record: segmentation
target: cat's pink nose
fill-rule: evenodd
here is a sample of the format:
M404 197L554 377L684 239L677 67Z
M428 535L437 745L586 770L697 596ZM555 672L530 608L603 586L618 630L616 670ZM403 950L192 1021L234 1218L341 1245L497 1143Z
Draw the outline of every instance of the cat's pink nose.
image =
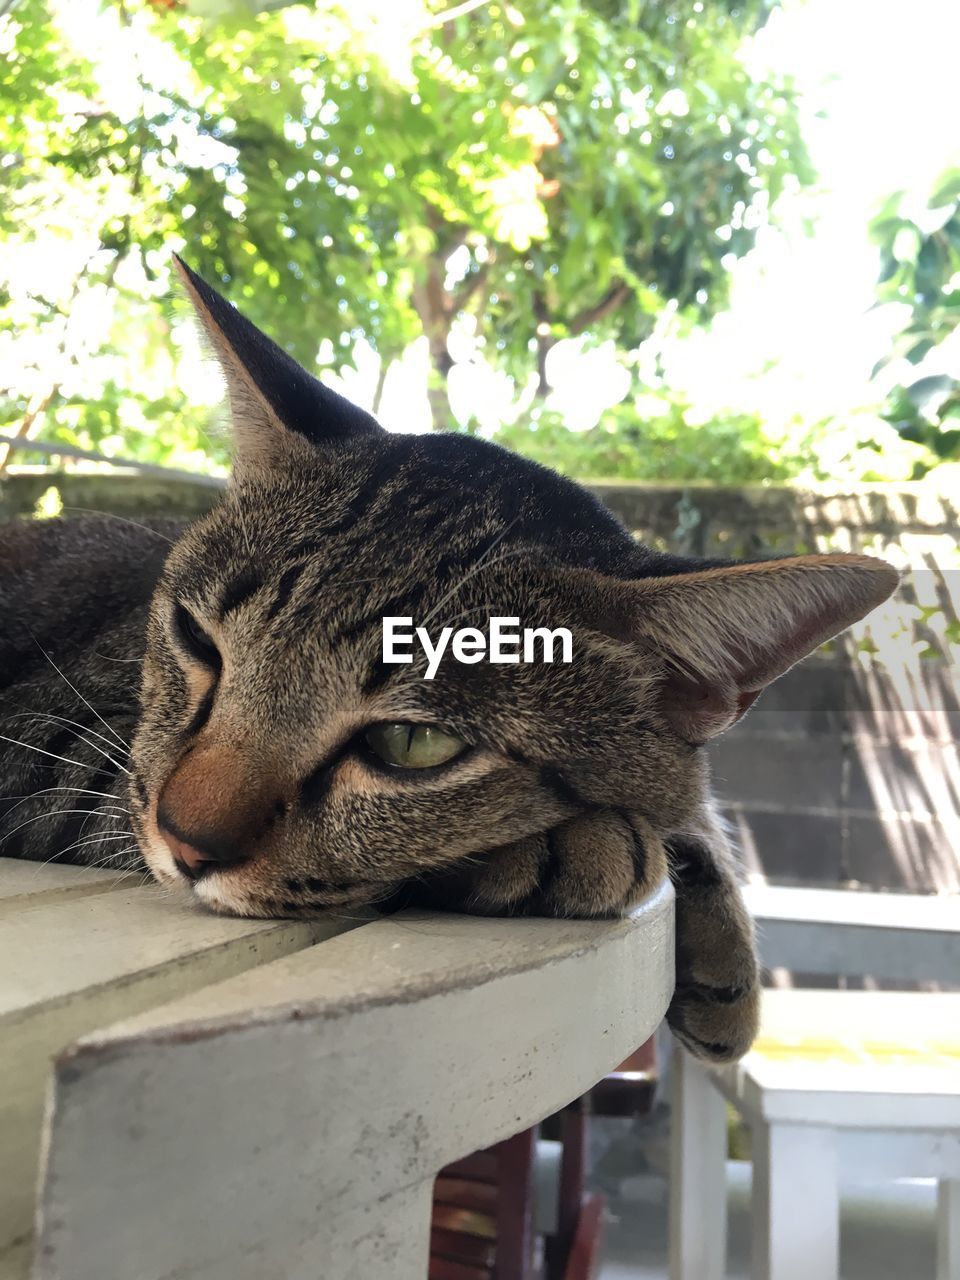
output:
M235 865L245 860L245 855L232 844L209 836L187 836L183 833L172 830L161 818L157 825L161 837L169 849L180 872L187 878L193 881L197 880L207 873Z

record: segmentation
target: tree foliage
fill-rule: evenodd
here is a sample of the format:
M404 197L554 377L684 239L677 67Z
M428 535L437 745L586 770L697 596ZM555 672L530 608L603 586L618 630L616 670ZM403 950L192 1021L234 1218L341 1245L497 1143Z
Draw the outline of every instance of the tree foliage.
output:
M889 394L885 416L906 439L928 447L934 460L960 460L960 168L942 174L925 204L906 193L900 191L889 197L872 222L872 234L882 253L879 301L902 304L906 319L891 352L877 367L876 374L895 372L897 378Z
M429 344L434 425L453 425L445 391L454 334L465 357L507 373L520 395L547 393L547 353L562 338L613 339L627 352L645 338L666 306L706 317L725 301L727 266L750 248L766 207L788 181L808 176L789 85L755 82L742 64L742 42L768 12L765 1L491 0L450 19L439 0L366 0L242 13L189 0L129 0L102 5L94 21L101 40L79 39L65 0L23 0L0 21L4 60L0 79L0 232L9 260L0 307L36 355L24 378L3 377L10 353L0 345L0 378L7 383L6 425L42 420L44 435L88 446L115 444L150 460L194 461L215 448L203 437L207 409L186 406L174 388L180 326L170 298L169 254L176 249L308 365L348 366L362 337L389 367L419 337ZM52 286L25 282L13 264L45 241L76 249Z
M804 460L770 437L754 416L743 413L703 423L686 403L672 396L661 397L654 412L638 413L635 405L629 401L610 408L598 424L584 431L572 431L554 411L536 409L518 422L504 426L498 434L498 441L562 472L583 480L616 478L654 482L702 482L736 484L788 481L801 470Z

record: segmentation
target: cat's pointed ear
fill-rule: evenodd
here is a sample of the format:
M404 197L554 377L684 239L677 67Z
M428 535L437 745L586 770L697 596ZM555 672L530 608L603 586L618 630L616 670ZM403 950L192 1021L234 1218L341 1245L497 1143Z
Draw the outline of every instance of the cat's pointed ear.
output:
M235 441L234 470L242 474L255 474L281 462L297 449L294 441L305 439L320 448L358 437L379 434L382 429L374 418L313 377L175 255L174 262L224 374L228 390Z
M804 657L860 619L890 596L899 582L898 572L884 561L854 554L803 556L757 563L745 563L620 583L605 579L603 614L611 630L626 639L646 645L663 657L668 671L661 694L663 713L682 736L697 743L729 727L747 710L764 688Z

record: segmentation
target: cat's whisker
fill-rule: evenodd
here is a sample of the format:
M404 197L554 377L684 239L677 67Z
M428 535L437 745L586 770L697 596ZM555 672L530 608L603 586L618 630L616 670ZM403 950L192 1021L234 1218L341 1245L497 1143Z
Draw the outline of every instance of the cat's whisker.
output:
M76 512L94 515L119 521L142 530L172 546L176 544L173 540L146 525L126 517L120 516L114 513L70 505L72 506L64 506L63 510L69 512Z
M87 772L103 776L106 781L116 780L117 776L116 771L105 766L97 766L76 761L69 762L84 768ZM58 776L62 776L63 772L56 764L34 763L33 768L37 773L52 773ZM17 745L27 745L18 743Z
M125 849L113 851L106 853L102 857L90 862L83 864L93 869L103 869L108 868L112 865L121 866L120 860L130 851L136 847L128 845ZM129 839L129 835L117 837L120 839ZM139 872L139 868L130 868L131 871L135 870Z
M183 905L183 892L167 882L158 879L148 870L144 884L150 884L156 889L164 900Z
M243 505L241 500L235 498L234 507L241 530L247 553L251 560L255 559L243 509Z
M102 867L124 856L131 851L139 849L135 843L121 850L104 850L102 856L92 861L84 861L84 865L94 868ZM133 832L126 831L112 835L108 838L110 842L124 840L129 841L133 839ZM98 838L92 837L84 844L96 843ZM139 871L140 867L129 869Z
M523 552L523 548L514 549L508 552L492 561L489 558L493 550L514 526L519 517L514 517L484 550L473 564L440 600L428 614L421 625L426 626L447 601L462 588L464 584L484 568L491 567Z
M113 729L114 739L109 739L88 725L82 724L66 717L46 712L22 712L10 716L10 720L25 718L52 721L62 723L92 735L107 745L111 750L115 750L119 744L125 750L129 750L129 744ZM79 732L77 736L81 741L86 741ZM86 745L93 745L87 741Z
M122 865L118 860L111 858L110 860L94 864L88 864L91 870L95 870L110 874L117 880L125 878L132 873L124 869Z
M41 860L36 863L36 867L35 878L42 868L58 861L66 850L59 850L46 859ZM122 838L129 838L133 834L128 832L126 833L119 833ZM95 865L93 864L84 864L87 865Z
M104 806L91 810L88 817L81 823L78 837L84 837L89 821L95 817L101 817L105 820L116 822L121 820L120 814L129 822L132 818L128 809L115 806Z
M86 809L65 809L61 810L51 810L24 820L0 838L0 847L15 834L26 826L43 819L80 814L84 814L87 820L97 812ZM114 818L111 814L105 813L101 815L108 820L119 821L119 816ZM118 811L118 815L127 816L126 811Z
M58 792L82 794L104 799L113 800L118 798L110 794L79 787L68 787L57 786L42 789L26 795L0 797L0 801L5 800L17 800L18 804L15 804L2 815L4 821L22 805L38 796ZM123 812L129 814L129 810L124 807Z
M510 559L527 553L527 548L517 548L506 552L492 560L486 558L486 551L477 561L441 598L434 607L426 616L420 625L426 627L447 601L459 592L468 581L484 570L500 564Z
M485 557L489 556L493 550L506 536L515 526L520 518L519 514L506 524L499 534L493 539L485 551L481 555L478 560L478 564L483 561Z
M97 844L107 844L121 840L129 840L132 834L126 831L114 834L91 836L83 840L79 840L64 848L59 850L56 857L61 858L69 852ZM85 863L85 865L94 866L96 863Z
M59 668L34 635L34 642L53 669L76 695L88 708L107 730L119 743L126 750L128 745L122 741L109 724Z
M110 804L97 807L87 811L90 817L102 816L112 821L118 820L118 814L130 818L130 811L124 807L118 805Z
M142 878L131 888L139 888L143 887L142 873L134 869L123 869L118 867L114 868L106 868L115 876L116 883L134 877L140 876ZM125 852L121 850L121 854Z
M81 761L63 756L25 742L0 734L0 740L5 741L14 745L43 755L70 765L74 765L78 767L91 769L97 772L107 772L104 770L88 765Z
M164 898L174 898L172 892L164 886L155 881L149 872L144 872L138 869L131 868L116 872L118 880L128 879L132 877L138 877L135 884L129 887L135 890L140 890L151 884L157 889ZM133 850L121 850L121 855Z
M318 912L322 912L346 921L363 923L370 918L365 915L353 915L339 909L336 905L318 907Z
M115 757L102 747L85 737L83 733L77 732L75 736L76 741L80 742L106 759L119 770L125 768ZM17 716L12 716L10 720L19 718L46 719L71 725L75 723L64 718L40 713L22 713ZM97 735L107 746L116 751L115 745L101 735ZM91 733L96 732L89 729Z
M87 768L99 772L107 772L106 770L98 769L81 761L63 756L25 742L0 734L0 740L5 741L20 747L81 768ZM102 750L100 754L104 756L117 768L129 775L131 771L109 756Z
M491 609L499 607L496 602L490 601L465 608L458 613L448 616L440 627L446 627L465 620L475 613L479 613L483 616L489 618ZM423 678L423 674L429 663L429 657L421 647L420 653L415 656L406 673L411 681L415 677L417 681Z
M0 801L7 800L14 800L21 801L31 799L36 796L53 792L70 792L91 795L96 797L119 801L120 798L113 793L100 792L88 788L69 786L54 786L28 793L14 795L0 796Z

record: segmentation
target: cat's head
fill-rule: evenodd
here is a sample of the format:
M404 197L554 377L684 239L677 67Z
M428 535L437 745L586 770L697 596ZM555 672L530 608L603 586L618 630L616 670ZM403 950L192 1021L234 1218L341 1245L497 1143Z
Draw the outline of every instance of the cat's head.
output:
M898 578L887 565L859 556L814 556L749 565L709 565L658 555L637 545L609 512L581 487L487 442L454 434L395 435L313 378L186 267L183 278L227 379L235 435L234 475L222 504L191 527L169 556L152 605L144 667L142 719L134 742L131 794L142 851L158 880L183 884L216 910L277 916L381 899L393 890L599 805L629 806L665 834L689 822L704 802L703 742L738 718L767 683L889 595ZM448 650L431 680L418 645L409 664L383 663L383 618L409 617L435 640L444 627L488 629L490 617L518 618L520 627L570 630L572 661L546 663L537 644L532 663L461 662Z

